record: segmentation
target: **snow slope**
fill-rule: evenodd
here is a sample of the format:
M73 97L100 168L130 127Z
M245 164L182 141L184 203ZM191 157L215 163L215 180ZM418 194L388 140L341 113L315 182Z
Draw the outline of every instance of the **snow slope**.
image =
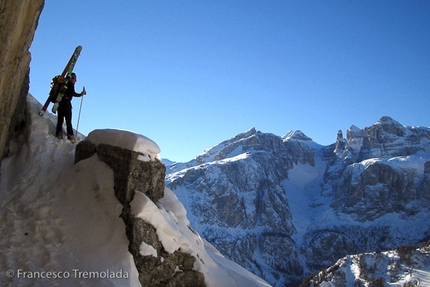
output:
M140 286L137 272L131 255L128 251L128 240L125 234L125 226L120 216L122 207L114 195L112 170L95 156L73 165L75 146L64 140L59 140L54 137L56 117L47 113L43 118L36 115L41 106L30 94L28 98L31 121L28 135L22 138L23 145L12 144L12 157L3 159L1 167L0 196L0 231L2 235L0 239L0 286ZM207 286L269 286L266 282L231 261L227 260L213 247L190 228L185 209L172 192L166 189L165 196L159 203L155 204L140 194L132 201L134 212L155 225L165 247L174 250L180 246L193 254L198 254L201 260L196 263L195 268L204 273ZM139 142L139 138L136 145L149 151L150 159L156 158L158 146L154 143L147 146L148 141ZM151 247L143 244L140 249L143 254L151 254ZM109 136L113 140L121 136L121 132L116 134L110 130ZM151 209L152 220L144 215L147 208ZM101 133L94 138L106 140L105 134Z

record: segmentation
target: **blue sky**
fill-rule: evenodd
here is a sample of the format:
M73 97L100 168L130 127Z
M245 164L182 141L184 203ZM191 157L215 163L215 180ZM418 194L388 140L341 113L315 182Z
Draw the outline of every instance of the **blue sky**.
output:
M208 148L251 128L283 136L291 130L300 130L319 144L327 145L335 142L338 130L346 131L352 124L362 128L373 124L386 114L405 125L430 126L430 2L426 0L404 1L397 0L385 1L222 1L78 1L46 1L31 48L30 92L42 103L46 100L51 79L62 71L76 46L83 45L83 50L75 68L78 78L75 89L80 91L84 85L88 94L84 98L79 127L80 133L87 134L95 129L114 128L130 130L148 137L157 142L162 151L161 156L174 161L189 161ZM73 124L76 129L80 99L74 98Z

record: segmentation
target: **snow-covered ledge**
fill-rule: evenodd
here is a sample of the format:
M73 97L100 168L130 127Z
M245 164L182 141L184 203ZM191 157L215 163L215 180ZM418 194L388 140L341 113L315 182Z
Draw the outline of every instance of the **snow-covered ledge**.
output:
M96 154L100 160L104 162L113 169L115 178L115 193L121 204L127 205L133 198L136 189L144 193L152 200L156 202L164 196L164 191L165 167L159 155L160 149L155 142L144 136L129 131L109 129L95 130L90 133L86 139L77 145L75 155L75 163L79 161L84 160Z
M128 131L123 130L111 129L99 129L91 132L90 133L85 140L90 142L97 146L100 144L107 144L129 150L138 152L142 154L138 159L144 161L152 161L156 159L161 160L160 155L160 149L158 145L153 141L145 136Z

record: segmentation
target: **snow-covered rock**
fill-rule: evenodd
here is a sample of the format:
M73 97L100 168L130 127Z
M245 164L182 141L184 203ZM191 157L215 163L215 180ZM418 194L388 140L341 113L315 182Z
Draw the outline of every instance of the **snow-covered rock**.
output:
M135 140L137 138L144 142L140 146L147 146L146 142L153 143L151 141L142 136L130 132L98 130L97 137L105 139L102 143L100 140L92 141L87 138L79 143L76 148L75 157L75 163L90 157L96 154L99 159L107 164L114 171L115 183L115 193L121 204L129 204L135 193L136 189L146 194L154 203L164 196L164 189L165 167L159 159L147 160L148 154L142 155L142 148L134 150L119 147L127 145L127 139ZM113 139L111 145L106 139ZM114 138L116 134L120 139ZM136 146L133 142L130 146Z
M91 132L86 138L86 140L91 142L96 145L103 144L107 144L129 150L138 152L142 154L139 159L143 161L152 161L156 159L161 160L159 155L161 151L159 147L155 142L148 138L142 135L132 132L123 130L111 129L104 129L100 130L95 130Z
M299 140L304 141L312 141L312 139L306 136L302 131L298 130L294 131L291 131L282 137L283 140L286 141L290 140L291 139Z

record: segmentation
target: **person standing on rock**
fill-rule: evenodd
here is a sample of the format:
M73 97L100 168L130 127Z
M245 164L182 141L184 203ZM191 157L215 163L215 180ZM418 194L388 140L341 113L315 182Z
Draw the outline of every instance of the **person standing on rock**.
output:
M80 93L75 93L75 84L77 81L76 73L72 73L70 78L67 84L67 88L59 104L56 131L56 137L63 140L63 135L62 126L65 118L67 129L67 137L73 144L75 141L74 133L72 126L72 106L71 101L73 97L80 97L86 95L85 89Z

